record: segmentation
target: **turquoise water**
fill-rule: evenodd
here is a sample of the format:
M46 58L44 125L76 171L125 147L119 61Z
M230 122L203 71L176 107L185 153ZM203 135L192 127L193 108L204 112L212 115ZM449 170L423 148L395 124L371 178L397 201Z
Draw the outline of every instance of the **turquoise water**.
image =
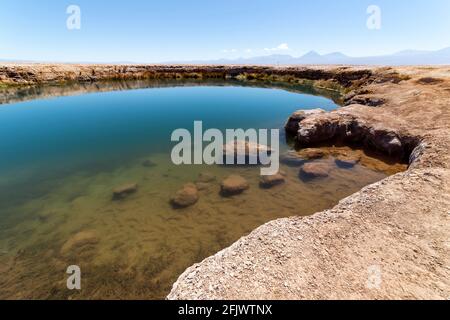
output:
M5 184L0 178L0 197L17 197L8 192L15 179L17 183L24 182L29 185L31 181L45 179L75 170L91 170L108 169L139 156L162 153L169 153L173 145L170 140L171 132L178 128L192 129L194 121L199 120L203 121L203 129L216 128L223 130L227 128L254 128L281 129L288 115L301 108L321 108L329 110L337 107L330 99L311 95L297 94L282 90L241 87L197 87L160 88L90 94L52 99L37 100L0 107L0 176L8 178Z
M162 299L168 293L173 282L187 267L223 249L265 222L282 217L310 214L328 208L344 197L368 184L386 177L391 166L366 156L361 151L330 149L321 161L332 167L329 178L306 182L299 179L299 168L282 165L286 178L285 184L269 190L260 188L260 168L217 166L174 166L170 160L170 151L174 144L170 141L171 132L178 128L192 129L194 121L201 120L204 128L282 129L289 114L299 109L321 108L327 110L338 107L333 101L323 97L278 89L232 86L210 86L204 85L142 89L112 92L102 92L0 105L0 298L68 299L119 298ZM194 205L182 210L173 209L169 200L185 183L195 183L202 172L215 178L199 191L199 201ZM220 196L220 182L231 174L238 174L248 181L250 188L242 194L231 198ZM73 263L82 269L82 290L73 292L66 288L66 268ZM344 169L335 165L333 155L343 153L357 152L360 163L351 169ZM127 183L137 183L138 191L121 201L112 201L112 190ZM290 149L285 136L281 134L281 150Z
M92 94L80 96L34 101L0 107L0 147L2 151L0 162L1 173L30 164L65 161L64 165L73 163L74 154L80 162L104 156L123 159L124 153L133 156L151 151L164 152L171 148L170 133L177 128L192 128L194 120L202 120L205 128L282 128L287 115L300 108L314 108L319 107L329 110L337 107L332 101L321 97L297 94L279 90L238 87L183 87L179 88L150 89Z

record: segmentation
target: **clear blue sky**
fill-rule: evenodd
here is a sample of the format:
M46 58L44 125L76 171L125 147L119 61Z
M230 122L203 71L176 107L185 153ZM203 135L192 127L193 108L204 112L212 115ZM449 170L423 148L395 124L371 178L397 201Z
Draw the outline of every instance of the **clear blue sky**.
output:
M114 62L126 61L143 62L159 62L181 60L229 58L244 56L254 56L276 53L298 56L312 49L322 53L340 51L353 56L361 56L387 54L406 49L434 50L450 46L450 0L224 0L70 0L0 0L0 59L9 59L61 61ZM66 27L66 9L71 3L81 7L81 29L69 31ZM366 26L368 5L379 5L382 15L382 30L369 30Z

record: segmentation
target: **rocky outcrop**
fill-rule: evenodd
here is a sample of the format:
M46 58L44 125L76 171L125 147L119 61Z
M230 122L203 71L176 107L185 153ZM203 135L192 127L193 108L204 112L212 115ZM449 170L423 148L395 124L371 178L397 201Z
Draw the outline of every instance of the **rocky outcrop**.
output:
M372 107L378 107L384 104L385 100L367 93L361 94L362 93L357 94L355 93L356 94L351 94L344 97L344 103L347 107L347 105L358 104L364 105Z
M332 112L318 115L312 115L300 122L296 138L296 142L299 146L304 147L313 146L325 142L337 142L343 144L357 144L398 159L404 159L409 156L418 141L412 136L403 136L400 131L374 119L370 118L368 113L364 106L358 105L348 106Z
M412 136L403 137L401 133L397 129L387 126L385 122L376 120L370 117L370 112L362 105L352 105L328 113L324 112L320 112L304 113L298 117L294 115L289 118L286 128L288 133L294 133L296 142L298 147L305 148L317 145L321 143L326 143L335 142L343 144L357 144L370 149L376 150L389 156L400 159L404 159L409 156L418 141ZM310 158L307 151L303 151L305 160ZM301 121L293 121L293 118Z
M300 122L312 115L325 113L326 112L322 109L312 109L308 110L299 110L293 113L289 118L285 125L285 129L287 133L294 135L298 133L299 127Z

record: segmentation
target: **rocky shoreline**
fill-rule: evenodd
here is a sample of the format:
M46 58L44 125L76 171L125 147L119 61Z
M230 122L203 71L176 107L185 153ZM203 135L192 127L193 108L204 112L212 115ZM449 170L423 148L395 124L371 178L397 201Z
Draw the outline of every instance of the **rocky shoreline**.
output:
M376 77L371 69L360 67L315 67L301 67L224 66L191 66L129 65L82 65L60 64L21 64L7 63L0 66L0 104L25 100L29 97L41 97L62 96L87 92L123 90L145 87L152 80L156 86L167 86L182 85L185 81L190 85L206 80L210 82L229 80L240 82L246 85L264 86L285 85L300 85L335 96L339 94L345 95L352 91L352 95L346 95L346 103L357 101L366 101L371 102L378 99L368 96L357 95L353 90L364 84L376 81L385 81L399 82L404 78L396 72L390 69L380 69Z
M284 77L292 81L298 79L314 81L332 81L336 86L349 87L357 83L373 80L373 72L366 68L331 67L305 68L296 67L288 68L283 67L241 66L193 66L181 65L177 66L149 65L101 65L39 64L2 64L0 68L0 83L11 85L32 85L54 83L59 84L70 81L79 82L95 82L105 80L174 79L228 79L244 77L248 80L263 79L280 79ZM382 75L387 78L400 80L395 72L387 72Z
M431 298L448 299L450 295L449 241L450 183L450 67L404 67L400 68L322 67L162 66L57 65L34 64L26 65L6 64L0 67L0 89L32 87L44 84L58 85L70 82L93 83L104 80L183 79L233 79L249 81L274 81L312 85L316 87L337 90L344 95L344 107L329 113L311 113L302 118L291 119L298 146L312 147L325 142L336 141L345 144L356 143L400 159L409 159L409 169L370 186L340 202L336 207L309 217L295 217L269 222L224 250L185 271L174 285L168 299L399 299L403 298L426 299ZM373 269L380 281L375 287L370 284Z
M351 91L347 107L328 113L314 113L299 121L296 139L299 146L311 146L333 140L345 143L357 143L398 158L409 158L409 169L368 187L342 201L334 208L305 218L295 217L269 222L224 250L185 271L174 285L167 299L448 299L450 295L449 243L450 185L449 155L450 139L450 69L438 68L404 68L396 70L408 79L398 82L375 81L357 89L363 96ZM352 103L356 99L370 102L365 105ZM423 82L424 78L436 78L441 81ZM374 100L384 102L377 106L372 106Z

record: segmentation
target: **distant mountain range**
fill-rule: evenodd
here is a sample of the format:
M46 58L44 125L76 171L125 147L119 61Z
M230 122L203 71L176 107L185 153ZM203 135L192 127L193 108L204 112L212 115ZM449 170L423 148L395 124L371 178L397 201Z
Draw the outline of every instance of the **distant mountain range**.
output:
M314 51L311 51L300 57L294 57L290 55L276 54L247 58L209 60L181 61L172 61L158 64L190 64L237 65L391 65L395 66L404 65L450 65L450 47L435 51L406 50L389 55L361 57L351 57L339 52L336 52L322 55ZM122 61L120 62L105 62L99 64L144 64L146 63ZM39 62L29 60L25 61L1 59L0 62L13 62L22 63ZM97 62L73 62L71 63L91 63L95 64Z
M325 65L330 64L367 65L450 65L450 47L436 51L428 51L406 50L390 55L362 57L351 57L339 52L336 52L322 55L314 51L311 51L304 55L299 57L294 57L290 55L282 55L278 54L247 58L210 60L186 61L179 61L175 63L194 64L226 64L249 65Z

